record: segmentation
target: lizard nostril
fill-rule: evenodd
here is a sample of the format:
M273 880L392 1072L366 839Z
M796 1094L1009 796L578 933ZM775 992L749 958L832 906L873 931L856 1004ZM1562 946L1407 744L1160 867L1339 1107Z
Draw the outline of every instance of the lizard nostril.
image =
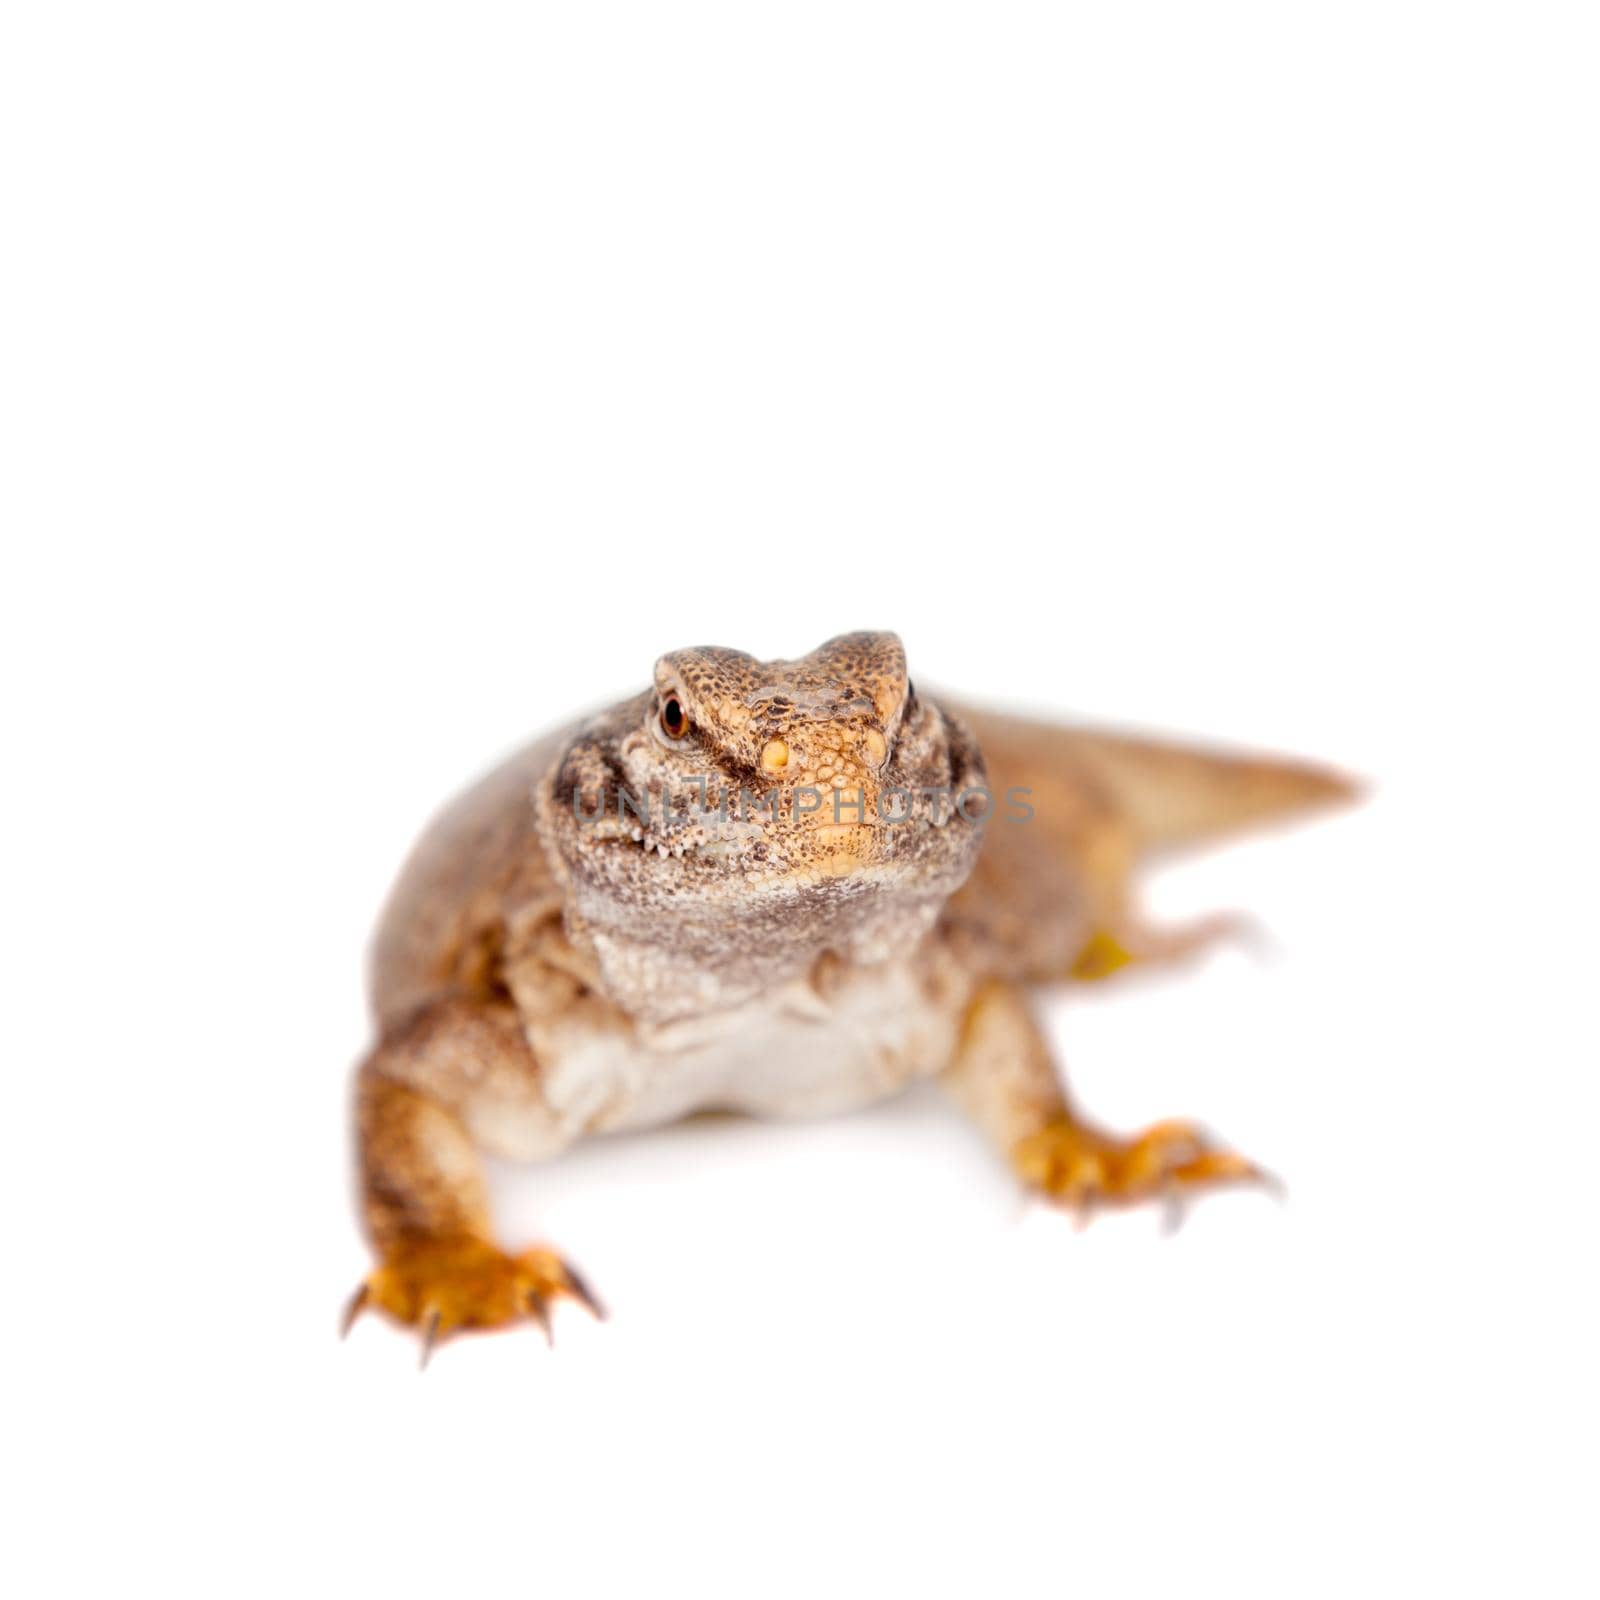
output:
M774 738L767 742L761 753L761 764L764 770L770 772L777 772L782 770L788 765L789 749L786 743L781 739Z
M863 741L864 751L869 764L876 768L882 766L887 756L887 743L884 735L875 728L868 728Z

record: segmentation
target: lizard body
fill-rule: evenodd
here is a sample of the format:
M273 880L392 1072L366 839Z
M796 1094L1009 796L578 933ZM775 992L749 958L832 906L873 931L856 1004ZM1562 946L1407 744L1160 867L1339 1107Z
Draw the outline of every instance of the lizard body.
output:
M1185 1123L1118 1140L1071 1108L1027 1000L1030 987L1175 957L1216 935L1217 924L1172 934L1149 929L1131 901L1133 871L1149 851L1347 796L1344 780L1302 763L1230 757L951 707L915 692L894 634L850 634L795 661L764 662L732 650L694 649L664 655L646 692L528 747L448 807L423 838L394 890L374 941L373 994L379 1041L357 1076L364 1219L380 1260L350 1308L372 1303L433 1339L456 1328L548 1319L548 1304L563 1293L596 1303L571 1266L545 1247L512 1255L493 1242L478 1151L542 1161L589 1135L658 1125L706 1109L788 1118L845 1112L937 1074L1033 1188L1086 1208L1261 1177L1259 1170Z

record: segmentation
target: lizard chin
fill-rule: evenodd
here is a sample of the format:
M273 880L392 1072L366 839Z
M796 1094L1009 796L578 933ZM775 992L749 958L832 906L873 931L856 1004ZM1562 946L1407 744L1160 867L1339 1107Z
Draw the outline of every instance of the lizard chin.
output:
M828 822L773 831L749 823L701 824L656 838L642 828L592 825L565 859L570 893L566 916L568 936L592 951L605 994L641 1020L660 1023L709 1009L733 1007L758 994L807 977L828 953L868 966L909 955L932 927L947 899L965 880L977 855L984 827L951 809L940 821L918 816L896 825Z
M677 902L670 916L641 917L636 909L578 887L567 918L568 934L593 952L604 992L642 1022L661 1023L712 1010L731 1009L758 995L808 980L824 956L833 955L864 966L911 955L932 927L954 884L930 881L914 884L893 867L879 863L845 872L779 873L748 883L737 900Z

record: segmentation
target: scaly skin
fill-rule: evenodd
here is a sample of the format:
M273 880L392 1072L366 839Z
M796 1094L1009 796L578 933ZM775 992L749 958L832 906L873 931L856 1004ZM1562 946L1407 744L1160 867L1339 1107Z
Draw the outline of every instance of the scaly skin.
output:
M870 1101L917 1077L939 1075L1031 1188L1083 1211L1265 1176L1185 1122L1121 1139L1091 1125L1070 1106L1027 998L1033 985L1102 977L1132 962L1170 961L1225 930L1223 922L1171 933L1149 929L1132 905L1133 870L1149 851L1350 796L1344 780L1299 763L1235 758L946 707L914 692L894 634L848 634L795 661L763 662L733 650L695 648L663 656L647 692L531 747L461 797L430 828L399 880L375 939L373 988L379 1040L357 1076L358 1135L364 1217L378 1260L348 1312L371 1305L423 1332L424 1351L454 1330L548 1321L554 1299L597 1304L574 1270L547 1247L511 1253L494 1242L478 1152L544 1160L593 1132L656 1124L704 1107L804 1116Z

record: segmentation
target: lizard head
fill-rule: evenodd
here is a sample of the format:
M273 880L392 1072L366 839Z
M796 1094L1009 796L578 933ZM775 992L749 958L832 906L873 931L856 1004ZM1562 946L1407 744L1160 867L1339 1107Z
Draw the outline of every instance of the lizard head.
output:
M974 862L988 803L983 765L974 741L955 718L913 690L899 638L886 632L838 636L799 660L765 661L722 647L678 650L656 661L651 689L584 723L555 765L541 799L543 836L568 889L568 927L595 949L606 986L637 1015L662 1020L738 999L806 973L825 952L863 961L886 959L921 937Z

